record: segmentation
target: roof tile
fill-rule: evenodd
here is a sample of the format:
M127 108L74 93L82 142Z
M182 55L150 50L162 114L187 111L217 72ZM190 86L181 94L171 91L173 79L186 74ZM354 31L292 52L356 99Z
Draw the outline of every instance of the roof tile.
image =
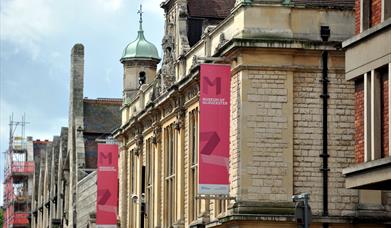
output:
M235 0L188 0L188 9L190 17L211 18L224 18L228 16L235 3Z

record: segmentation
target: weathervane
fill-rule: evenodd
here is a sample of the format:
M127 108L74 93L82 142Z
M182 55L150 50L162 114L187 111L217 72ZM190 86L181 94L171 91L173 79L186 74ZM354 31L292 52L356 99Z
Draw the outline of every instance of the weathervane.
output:
M140 32L142 29L142 25L143 19L142 21L142 16L144 12L142 10L142 4L140 4L140 8L137 13L140 14L140 21L139 19L140 27Z

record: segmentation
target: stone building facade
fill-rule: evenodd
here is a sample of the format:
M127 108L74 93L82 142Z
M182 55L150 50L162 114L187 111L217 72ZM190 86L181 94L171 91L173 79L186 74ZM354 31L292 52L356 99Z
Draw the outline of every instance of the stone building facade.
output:
M346 177L346 188L359 189L359 199L361 210L367 213L381 214L390 209L390 192L379 190L391 190L391 160L389 148L391 141L391 130L389 116L391 103L390 98L391 82L389 78L391 71L391 2L382 0L371 1L363 0L356 0L356 35L342 43L346 51L346 79L355 83L355 127L356 131L355 140L355 163L342 171Z
M153 79L138 87L138 91L125 99L122 106L122 125L114 134L121 146L119 163L119 216L121 227L296 227L292 195L305 192L309 193L314 227L386 227L391 215L390 207L383 207L380 214L358 214L361 204L372 197L353 189L346 189L342 169L355 163L355 82L345 80L345 54L341 47L342 42L354 34L354 1L344 1L270 0L218 1L167 0L161 4L166 17L163 45L163 64ZM228 198L217 196L207 199L197 195L199 103L199 63L213 63L231 64L230 167L230 192ZM322 95L328 97L328 167L327 171L328 201L324 200L324 188L322 171L323 129ZM322 52L328 50L328 94L323 94L322 71ZM321 41L320 26L329 26L331 34L329 41ZM128 74L123 75L137 81L137 74ZM383 194L385 202L389 202L390 194ZM213 12L213 17L204 12ZM137 56L129 61L138 61Z
M31 227L91 227L95 222L96 200L96 190L97 143L101 140L105 140L120 124L121 120L120 107L123 99L100 98L96 99L88 99L83 96L84 72L84 46L77 43L72 49L71 56L69 119L68 127L61 128L60 136L54 136L52 142L47 142L48 146L41 153L37 153L34 181L35 190L32 207Z

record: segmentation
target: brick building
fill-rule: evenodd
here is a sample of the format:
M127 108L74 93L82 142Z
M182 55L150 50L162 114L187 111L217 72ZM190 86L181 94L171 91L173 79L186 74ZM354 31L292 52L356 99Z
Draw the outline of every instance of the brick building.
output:
M388 192L378 190L391 190L391 160L389 148L391 141L389 114L390 110L390 92L391 84L389 77L391 70L391 1L383 0L356 0L355 35L344 42L343 46L346 50L346 79L355 83L355 127L356 131L355 140L355 164L343 170L346 177L346 188L359 189L359 200L361 209L367 213L383 214L390 209L391 203Z
M357 216L361 195L357 189L346 189L342 169L355 163L355 98L355 82L345 80L345 54L341 47L342 42L354 34L354 1L267 0L208 1L190 0L168 0L160 4L165 13L165 32L162 45L164 55L161 69L156 73L156 66L160 59L152 50L156 48L149 42L145 51L137 52L133 47L141 47L136 45L128 45L121 60L124 65L124 101L122 107L122 124L115 134L121 146L119 163L119 216L121 227L296 227L292 195L304 192L310 193L310 204L312 209L314 227L354 227L356 223L363 227L386 227L386 221L390 219L390 208L383 207L382 216L372 214ZM218 196L210 198L199 198L197 192L198 158L199 74L199 64L204 62L231 64L230 160L229 164L230 182L229 199ZM322 83L322 58L324 50L328 51L328 71ZM329 26L331 34L329 41L321 41L320 26ZM322 126L325 98L328 102L327 108L328 124L325 138ZM328 94L322 91L325 81L328 86ZM390 193L383 193L383 199L391 199ZM320 157L323 149L328 147L327 154ZM328 168L324 166L324 158L329 162ZM387 41L383 40L379 44L386 45ZM321 141L326 138L326 146Z

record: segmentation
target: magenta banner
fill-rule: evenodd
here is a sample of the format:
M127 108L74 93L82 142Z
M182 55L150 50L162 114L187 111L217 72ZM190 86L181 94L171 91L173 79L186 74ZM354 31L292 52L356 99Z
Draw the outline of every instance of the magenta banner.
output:
M230 77L231 71L229 65L207 64L201 64L200 73L200 119L199 140L199 183L198 194L203 195L229 195L229 139L230 117Z
M96 218L96 228L104 228L117 227L117 212L118 190L118 144L98 144L97 185L97 195Z

